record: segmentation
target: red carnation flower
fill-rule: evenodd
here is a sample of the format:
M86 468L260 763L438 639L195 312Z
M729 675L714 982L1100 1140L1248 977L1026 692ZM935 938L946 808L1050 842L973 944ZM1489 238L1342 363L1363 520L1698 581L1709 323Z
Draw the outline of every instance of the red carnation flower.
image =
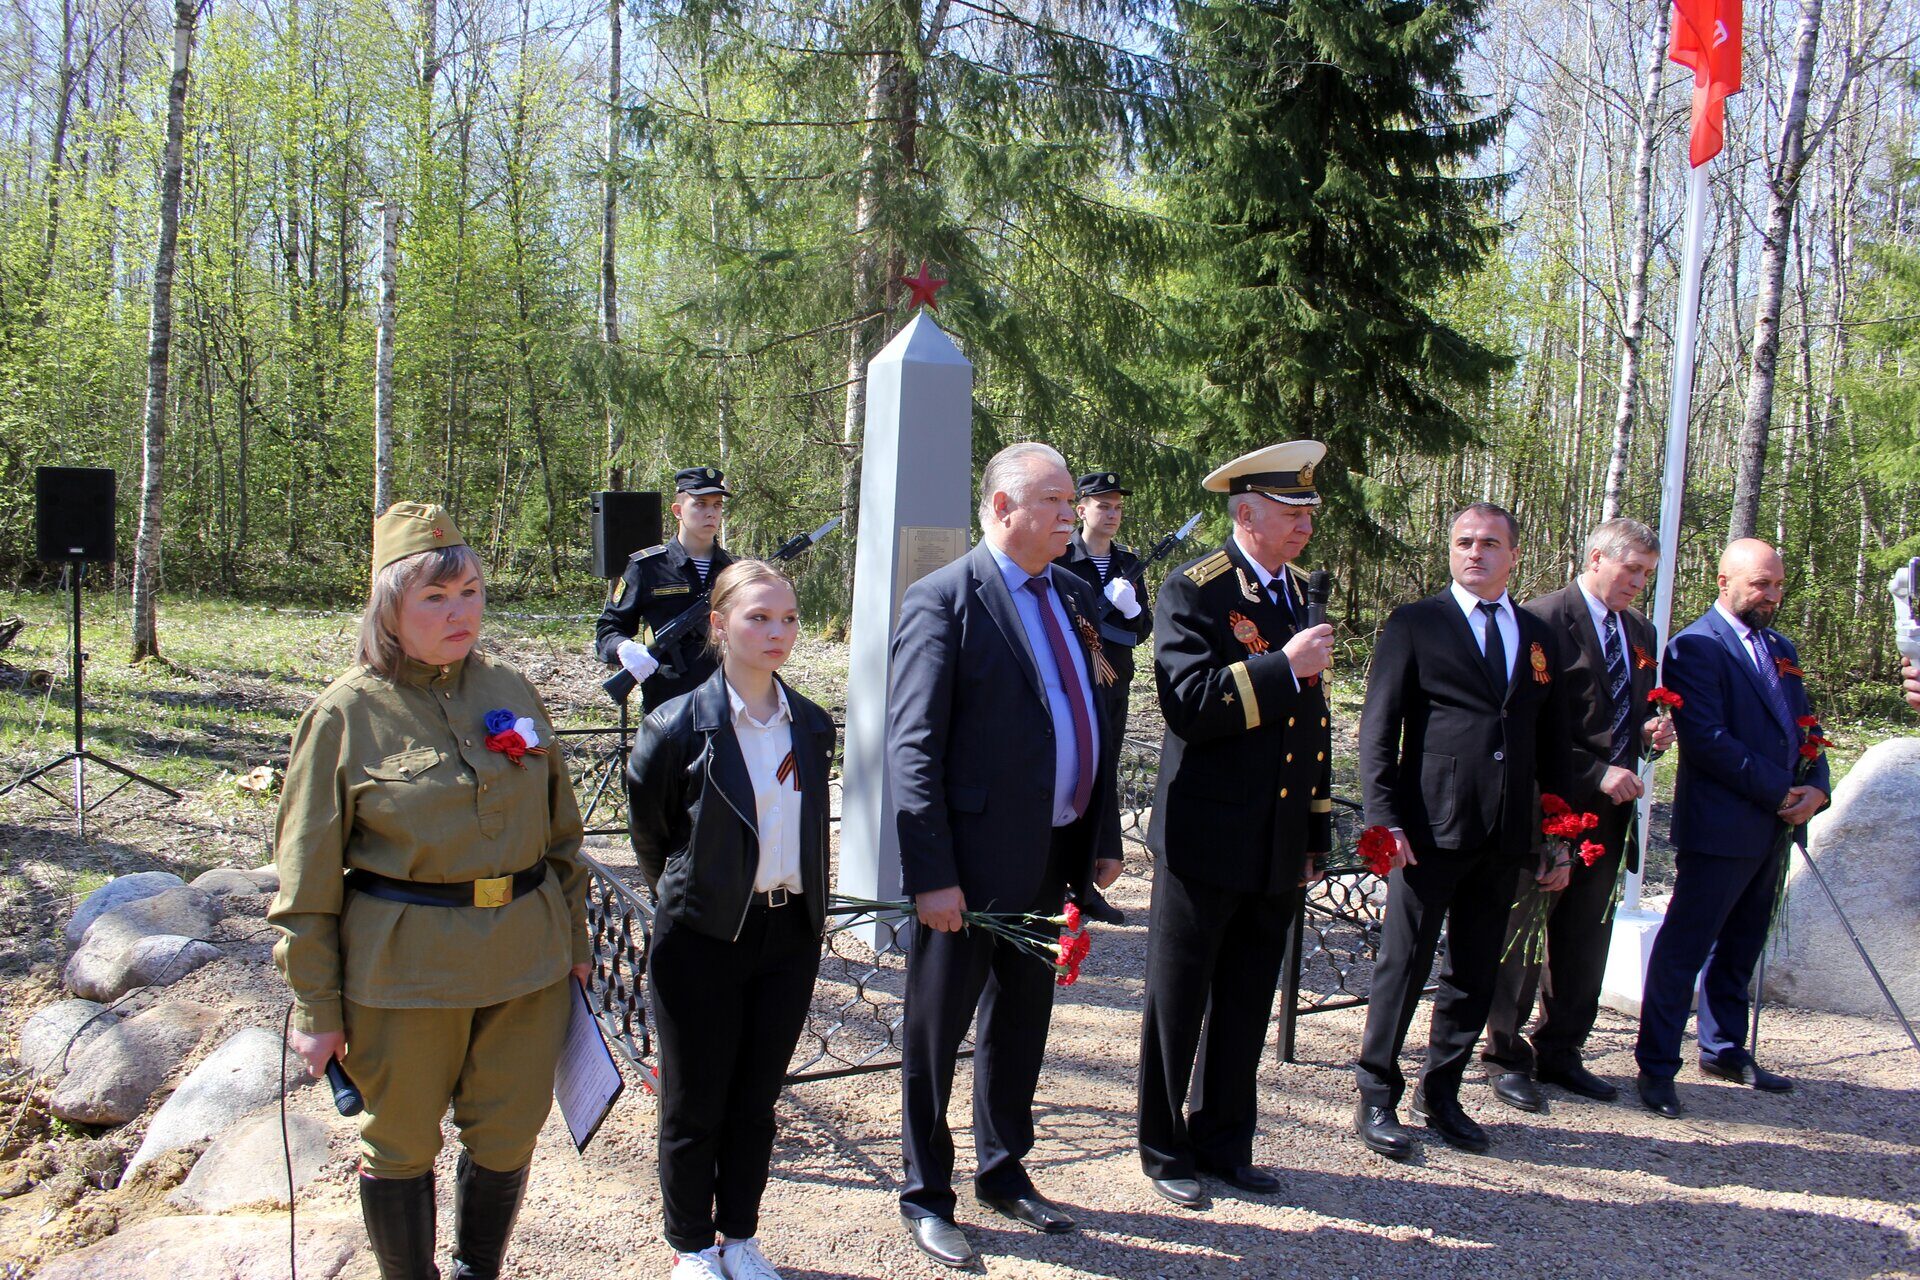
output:
M1648 700L1652 704L1677 709L1684 706L1684 700L1681 695L1663 686L1657 686L1650 691Z
M1368 828L1363 832L1358 843L1357 852L1369 873L1379 877L1384 877L1390 874L1397 845L1391 833L1386 827L1377 825Z
M1544 793L1541 798L1541 806L1544 813L1550 816L1559 816L1569 814L1571 810L1570 805L1560 797L1551 793Z
M1605 855L1605 847L1596 841L1586 840L1581 843L1578 854L1584 865L1591 867Z
M1082 920L1082 911L1079 905L1073 902L1067 902L1063 914L1066 929L1070 931L1078 931L1083 927Z
M1803 729L1816 729L1820 726L1818 716L1809 714L1797 718L1796 722L1799 727Z

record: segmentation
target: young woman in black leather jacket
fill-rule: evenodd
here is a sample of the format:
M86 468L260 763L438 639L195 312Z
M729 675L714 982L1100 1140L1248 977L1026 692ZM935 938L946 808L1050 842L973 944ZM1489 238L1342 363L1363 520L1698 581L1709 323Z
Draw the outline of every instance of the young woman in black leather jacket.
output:
M828 890L828 774L835 732L828 714L786 686L776 674L791 652L799 622L792 583L766 562L743 560L727 566L714 581L709 633L722 665L701 687L667 702L646 717L628 766L632 840L640 870L659 897L647 970L659 1048L660 1101L658 1151L666 1237L676 1254L670 1280L779 1280L757 1243L757 1219L775 1132L774 1106L806 1017L819 962Z

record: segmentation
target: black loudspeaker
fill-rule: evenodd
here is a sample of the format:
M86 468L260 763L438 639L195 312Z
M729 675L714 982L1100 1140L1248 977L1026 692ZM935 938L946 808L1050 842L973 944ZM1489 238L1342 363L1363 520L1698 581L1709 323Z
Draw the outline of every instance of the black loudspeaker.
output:
M106 563L116 560L116 472L107 468L40 467L36 470L36 558L54 562L73 560Z
M592 533L592 571L595 576L607 579L619 579L623 574L627 563L634 552L661 543L663 534L661 493L652 491L600 491L590 494L590 513Z

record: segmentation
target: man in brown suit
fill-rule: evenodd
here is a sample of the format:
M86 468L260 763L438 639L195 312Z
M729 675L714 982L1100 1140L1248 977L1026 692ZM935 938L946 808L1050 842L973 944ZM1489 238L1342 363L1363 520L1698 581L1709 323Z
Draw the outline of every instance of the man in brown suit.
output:
M1658 638L1653 625L1632 606L1658 562L1659 540L1648 526L1630 519L1613 519L1598 526L1587 540L1581 575L1572 583L1523 607L1553 628L1563 656L1572 762L1570 793L1563 797L1576 812L1594 812L1601 820L1593 836L1607 852L1590 867L1575 859L1570 867L1540 874L1531 865L1521 873L1516 897L1522 899L1535 887L1554 896L1548 920L1544 963L1527 963L1524 946L1511 944L1525 913L1514 911L1482 1053L1493 1090L1501 1102L1528 1112L1546 1109L1537 1082L1553 1083L1582 1096L1604 1101L1616 1097L1617 1088L1586 1069L1579 1054L1594 1025L1611 936L1611 896L1643 786L1637 772L1645 752L1664 750L1673 741L1672 721L1653 715L1648 699L1657 677ZM1523 1034L1539 992L1542 1013L1530 1039Z

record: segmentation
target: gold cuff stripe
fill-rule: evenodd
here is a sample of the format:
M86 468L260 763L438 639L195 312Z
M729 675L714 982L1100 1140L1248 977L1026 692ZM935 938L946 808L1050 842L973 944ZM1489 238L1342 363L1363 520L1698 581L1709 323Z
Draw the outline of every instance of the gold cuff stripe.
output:
M1235 662L1228 669L1232 676L1239 694L1245 721L1245 728L1249 730L1259 727L1262 720L1251 678L1245 662Z
M1310 804L1310 813L1318 814L1331 813L1332 809L1331 799L1325 798L1313 800Z

